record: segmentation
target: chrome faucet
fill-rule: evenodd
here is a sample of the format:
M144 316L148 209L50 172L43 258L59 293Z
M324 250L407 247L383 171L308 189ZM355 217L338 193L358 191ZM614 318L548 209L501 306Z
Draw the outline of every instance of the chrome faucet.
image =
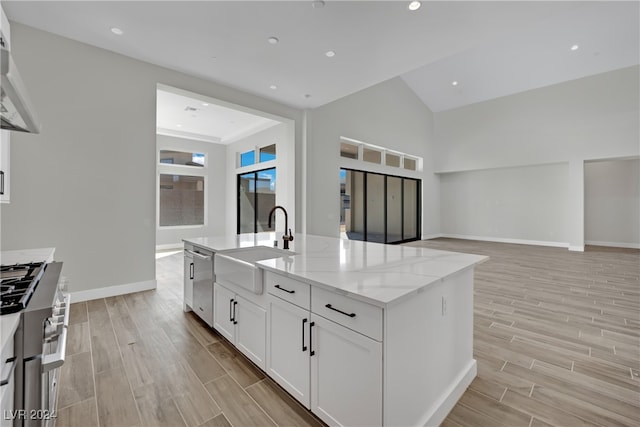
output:
M285 232L282 238L283 238L284 244L283 248L287 250L289 249L289 242L293 240L293 235L291 229L288 228L288 216L287 212L284 207L277 205L270 210L269 216L268 227L271 228L272 224L272 216L274 216L277 209L281 209L285 216ZM287 236L287 229L289 234Z

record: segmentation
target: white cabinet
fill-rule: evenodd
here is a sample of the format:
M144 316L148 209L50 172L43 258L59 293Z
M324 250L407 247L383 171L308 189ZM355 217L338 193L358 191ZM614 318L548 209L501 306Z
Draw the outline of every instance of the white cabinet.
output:
M381 338L382 310L368 304L310 286L276 274L267 274L265 278L267 282L266 287L269 293L269 332L267 373L287 391L329 425L382 425L383 377L382 342L355 331L360 330ZM307 296L299 300L297 295ZM310 288L310 295L304 291Z
M317 416L330 425L341 425L345 426L364 425L371 426L382 425L382 343L369 338L312 313L310 327L311 345L311 409Z
M310 315L309 311L270 295L269 300L269 339L268 348L269 352L267 374L308 409L310 409L310 371L309 348L309 323Z
M0 133L0 203L10 203L10 132L3 130Z
M266 326L267 310L259 305L245 298L234 291L216 282L213 288L213 296L214 312L213 327L233 344L261 369L266 369L265 357L266 353Z
M184 277L183 300L183 310L186 312L191 310L193 306L193 290L194 268L194 264L193 255L189 251L193 250L193 247L189 245L185 245L184 256Z

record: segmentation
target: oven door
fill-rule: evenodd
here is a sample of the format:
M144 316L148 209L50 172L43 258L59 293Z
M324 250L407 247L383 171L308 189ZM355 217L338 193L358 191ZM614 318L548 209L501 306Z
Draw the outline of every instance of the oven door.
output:
M69 306L70 300L69 296L65 296L65 310L62 322L58 330L62 332L43 343L42 356L36 360L25 363L25 408L28 412L24 426L51 426L55 425L58 387L58 383L60 375L60 369L64 362L66 354L67 336L69 317ZM31 377L36 381L30 381Z

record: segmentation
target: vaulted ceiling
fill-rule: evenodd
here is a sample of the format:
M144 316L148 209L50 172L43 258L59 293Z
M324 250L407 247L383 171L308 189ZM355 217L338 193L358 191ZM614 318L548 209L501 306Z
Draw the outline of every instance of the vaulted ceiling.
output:
M314 108L400 75L432 111L442 111L481 101L638 64L640 48L639 1L424 1L418 10L410 12L407 1L106 1L41 2L3 0L3 7L10 20L268 98L296 108ZM121 35L114 34L113 28L121 29Z

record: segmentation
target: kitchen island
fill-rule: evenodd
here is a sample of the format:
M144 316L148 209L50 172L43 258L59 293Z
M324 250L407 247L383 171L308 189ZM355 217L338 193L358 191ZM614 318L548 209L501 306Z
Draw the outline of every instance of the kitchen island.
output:
M185 240L185 249L197 253L199 248L213 254L211 285L212 289L213 327L305 406L330 425L439 425L477 374L473 355L473 268L487 257L404 246L395 246L308 235L295 235L289 251L280 250L247 263L256 267L264 286L244 287L235 285L224 263L252 247L272 247L277 238L274 233L204 237ZM195 301L188 302L193 269L185 261L185 309L192 308Z

